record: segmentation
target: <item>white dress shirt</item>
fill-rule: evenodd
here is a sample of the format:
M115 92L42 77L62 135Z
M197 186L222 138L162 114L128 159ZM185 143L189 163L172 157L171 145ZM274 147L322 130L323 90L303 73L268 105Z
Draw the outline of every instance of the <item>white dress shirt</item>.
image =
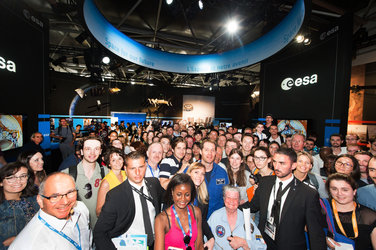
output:
M140 196L137 192L132 189L133 197L134 195L135 207L135 216L133 221L130 227L126 233L127 234L146 234L145 230L144 223L142 208L140 197ZM154 231L154 221L156 213L153 205L152 202L146 199L148 207L150 219L152 227L153 233ZM138 186L138 185L129 180L130 185L131 185L137 189L140 190L143 185L144 189L143 187L143 193L148 196L151 197L151 196L148 191L144 179L142 182L142 186Z
M42 220L49 224L51 227L64 234L80 245L81 245L81 249L86 250L92 249L92 234L89 225L89 211L83 202L77 200L77 205L75 206L73 215L67 220L57 218L40 210L19 234L10 246L8 250L51 250L55 249L74 250L78 249L73 244L61 235L49 228ZM77 229L76 223L78 227Z
M279 183L282 182L282 190L294 179L294 175L292 175L289 179L282 181L277 177L275 183L275 184L272 189L271 192L269 199L268 210L268 219L271 215L272 208L273 206L275 198L276 200L277 192L279 187ZM280 216L280 221L281 219L281 215L286 198L289 192L290 188L283 194L282 198L281 196Z

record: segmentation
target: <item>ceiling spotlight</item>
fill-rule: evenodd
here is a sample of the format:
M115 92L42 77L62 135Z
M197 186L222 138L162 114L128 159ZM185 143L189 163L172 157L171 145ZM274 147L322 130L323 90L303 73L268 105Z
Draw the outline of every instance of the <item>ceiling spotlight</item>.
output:
M232 34L236 32L238 29L239 28L238 23L236 20L230 20L226 25L227 31Z
M79 95L81 99L84 97L84 90L80 88L76 89L75 88L75 92Z
M110 60L111 59L107 56L105 56L102 58L102 62L105 64L109 64Z
M298 35L297 34L296 38L295 38L297 43L302 43L304 40L304 35L300 35L302 34Z
M213 88L211 87L209 87L209 91L212 91Z
M117 87L112 87L114 88L109 88L109 91L112 93L116 93L121 91L121 89Z
M203 3L202 0L199 0L198 3L199 9L202 10L204 6L203 7Z
M311 39L308 37L306 37L303 42L305 46L306 45L309 45L311 43Z
M131 84L134 85L135 84L135 80L133 79L131 79Z
M173 3L173 0L166 0L166 3L169 5Z

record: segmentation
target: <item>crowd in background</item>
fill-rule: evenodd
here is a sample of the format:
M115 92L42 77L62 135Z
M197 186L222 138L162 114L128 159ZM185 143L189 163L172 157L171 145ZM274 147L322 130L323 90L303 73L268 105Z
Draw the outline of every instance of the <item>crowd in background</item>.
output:
M246 128L209 126L181 123L166 124L138 123L92 123L85 127L78 125L73 129L63 117L58 128L51 132L51 137L58 141L63 160L56 171L63 172L47 176L44 166L45 151L40 147L43 137L39 132L34 133L15 162L4 165L0 170L0 249L6 249L12 244L13 249L18 249L33 233L27 224L42 212L60 219L74 218L73 203L79 199L77 213L83 213L76 225L83 225L82 218L87 218L86 226L91 233L80 235L76 242L83 240L87 249L115 249L115 238L125 234L146 234L148 248L165 249L172 245L178 249L280 249L324 249L328 247L333 249L341 244L348 244L355 249L376 249L376 140L371 138L367 146L361 145L358 134L331 134L329 147L320 147L317 143L318 134L281 134L271 115L267 115L265 123L258 123ZM296 221L290 223L283 217L288 217L289 199L295 189L311 200L295 205L306 210L300 224L291 230ZM46 194L56 182L73 182L76 186L61 192ZM244 221L242 209L251 208L251 222ZM61 203L69 204L69 211L61 212L55 207ZM40 236L28 246L39 246L44 239ZM248 223L252 229L249 237L244 229ZM277 182L283 183L284 191L277 189ZM291 234L292 240L284 234ZM72 179L61 173L70 175ZM78 247L72 243L70 247ZM299 221L299 211L296 215Z

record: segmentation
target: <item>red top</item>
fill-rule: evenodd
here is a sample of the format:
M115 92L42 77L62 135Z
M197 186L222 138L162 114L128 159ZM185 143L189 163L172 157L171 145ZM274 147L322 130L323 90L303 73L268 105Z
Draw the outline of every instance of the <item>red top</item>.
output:
M170 209L171 219L171 227L167 234L165 236L165 249L167 250L170 246L179 248L186 249L186 246L183 240L184 238L182 231L179 226L175 221L176 221L175 215L171 205ZM190 206L188 204L188 208L190 212L192 224L192 237L189 244L192 248L192 250L195 250L195 242L197 238L197 224L195 218L195 216ZM185 235L189 235L189 231L185 233L187 234Z

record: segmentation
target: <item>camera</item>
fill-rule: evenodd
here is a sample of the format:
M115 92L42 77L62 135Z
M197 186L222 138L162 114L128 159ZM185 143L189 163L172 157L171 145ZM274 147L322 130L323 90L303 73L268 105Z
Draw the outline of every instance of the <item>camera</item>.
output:
M255 174L250 174L250 177L248 178L252 178L254 180L255 184L258 184L259 182L259 178L260 176L258 174L254 175Z

